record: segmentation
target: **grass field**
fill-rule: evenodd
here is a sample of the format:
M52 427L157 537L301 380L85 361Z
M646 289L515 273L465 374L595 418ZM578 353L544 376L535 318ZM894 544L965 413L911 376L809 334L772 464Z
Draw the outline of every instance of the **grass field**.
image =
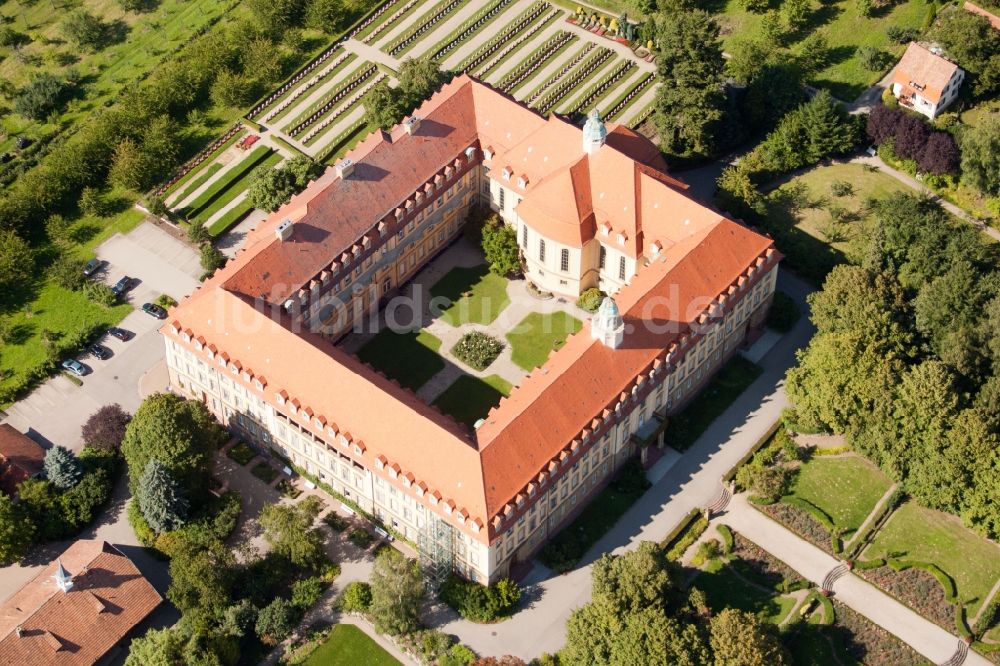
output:
M486 265L470 267L455 267L430 288L431 297L442 297L450 300L450 305L442 311L441 318L453 326L458 326L469 323L486 325L493 322L510 301L506 291L508 281L504 278L491 273Z
M815 167L795 177L768 193L766 225L787 258L787 262L800 273L818 283L834 265L845 261L851 246L851 239L864 223L866 198L881 198L893 193L909 191L907 187L893 177L879 171L872 171L859 164L842 163ZM834 195L830 185L837 180L851 184L853 193L843 196ZM840 208L847 212L849 221L831 226L831 208ZM830 237L824 232L834 232L841 234Z
M956 517L921 507L913 502L908 502L895 511L864 553L866 559L884 557L889 553L906 553L902 557L936 564L953 578L956 584L959 598L968 604L968 612L971 617L1000 576L1000 547L980 537L960 524Z
M451 416L461 423L473 428L477 420L486 417L490 409L498 405L502 397L508 396L513 388L511 384L498 375L491 375L481 379L470 375L462 375L431 403L443 412Z
M336 625L332 629L326 642L317 648L304 663L305 666L357 666L361 664L368 666L399 666L399 662L355 625Z
M531 313L505 335L512 348L512 360L521 367L529 371L543 364L553 350L561 346L569 335L582 329L582 322L562 311L549 314Z
M795 605L794 598L777 594L752 583L736 573L731 564L721 565L721 561L715 561L695 579L693 586L704 592L709 606L714 609L731 607L756 614L763 620L775 624L785 618Z
M806 500L819 507L831 517L836 525L844 530L857 530L891 484L890 480L868 461L858 456L816 457L800 467L793 482L789 494Z
M919 29L928 13L928 4L922 0L907 0L893 4L887 11L877 11L870 17L862 17L854 0L837 0L822 3L813 0L811 20L799 33L788 36L787 41L794 43L811 34L825 35L830 49L830 64L812 79L812 84L829 90L835 97L848 102L852 101L881 78L884 72L872 72L863 68L855 54L860 47L871 46L899 58L906 46L890 43L885 30L890 26ZM722 27L725 49L738 39L762 39L761 30L763 15L747 12L741 5L740 0L728 0L717 17Z
M358 351L357 357L391 378L396 379L401 385L414 391L418 389L434 375L445 367L445 363L439 354L441 341L429 333L422 331L418 333L396 333L388 329L383 329Z

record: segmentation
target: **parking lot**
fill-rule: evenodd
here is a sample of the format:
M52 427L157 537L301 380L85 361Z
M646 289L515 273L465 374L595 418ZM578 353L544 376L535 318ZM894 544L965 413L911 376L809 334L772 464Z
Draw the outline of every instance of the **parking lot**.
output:
M74 450L83 448L79 430L90 414L105 404L118 403L131 413L141 402L140 382L147 391L166 389L154 381L141 381L162 362L164 357L163 343L157 331L162 321L136 309L118 325L136 335L126 343L109 336L97 341L112 350L114 356L103 361L88 353L76 357L90 370L81 380L84 386L78 386L66 377L57 375L10 408L4 421L46 445L58 444ZM98 257L107 262L97 277L111 285L124 275L136 278L135 286L125 297L137 308L165 293L179 300L196 288L201 270L197 251L153 224L145 223L126 235L116 234L97 249Z

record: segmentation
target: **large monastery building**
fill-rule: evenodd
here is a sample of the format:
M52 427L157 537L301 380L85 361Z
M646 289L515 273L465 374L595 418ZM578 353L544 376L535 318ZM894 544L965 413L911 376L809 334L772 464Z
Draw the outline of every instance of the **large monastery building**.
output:
M164 329L171 385L177 393L204 402L223 423L258 447L274 449L418 544L425 565L486 583L507 575L512 564L530 557L645 445L662 444L665 419L699 391L717 369L762 327L775 285L779 255L770 240L691 199L683 183L669 176L655 146L623 126L606 127L594 113L582 129L556 117L544 118L468 76L458 76L390 132L376 132L251 233L244 250L173 311ZM541 289L574 298L590 286L612 294L595 317L516 387L474 430L463 426L334 344L362 315L382 305L455 239L473 205L490 205L516 232L529 280Z

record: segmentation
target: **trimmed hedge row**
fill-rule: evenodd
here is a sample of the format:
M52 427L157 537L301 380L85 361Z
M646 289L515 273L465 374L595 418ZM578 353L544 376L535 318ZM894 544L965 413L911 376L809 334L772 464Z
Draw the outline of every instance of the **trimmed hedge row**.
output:
M735 545L733 533L727 525L721 524L716 528L722 538L723 554L728 555L733 551Z
M258 146L247 157L232 168L228 170L190 204L181 211L186 219L191 219L195 217L235 182L241 178L266 159L273 151L269 146Z
M704 533L708 526L708 521L701 512L692 513L693 520L684 524L677 534L664 544L667 560L676 561L680 559L685 551Z

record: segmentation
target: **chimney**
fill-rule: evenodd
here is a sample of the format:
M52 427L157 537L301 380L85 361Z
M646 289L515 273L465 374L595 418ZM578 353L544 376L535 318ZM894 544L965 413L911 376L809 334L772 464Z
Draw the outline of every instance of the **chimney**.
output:
M72 578L66 571L61 563L61 560L57 560L57 568L55 573L53 576L60 590L65 593L69 591L73 586Z
M16 636L21 639L23 630L19 624L15 629Z
M342 179L348 178L354 172L354 161L348 158L346 158L337 163L336 168L337 175Z
M275 228L275 234L278 240L285 241L291 237L293 230L293 222L289 219L285 219Z
M421 118L416 116L412 116L404 122L404 128L408 135L415 135L421 123Z

